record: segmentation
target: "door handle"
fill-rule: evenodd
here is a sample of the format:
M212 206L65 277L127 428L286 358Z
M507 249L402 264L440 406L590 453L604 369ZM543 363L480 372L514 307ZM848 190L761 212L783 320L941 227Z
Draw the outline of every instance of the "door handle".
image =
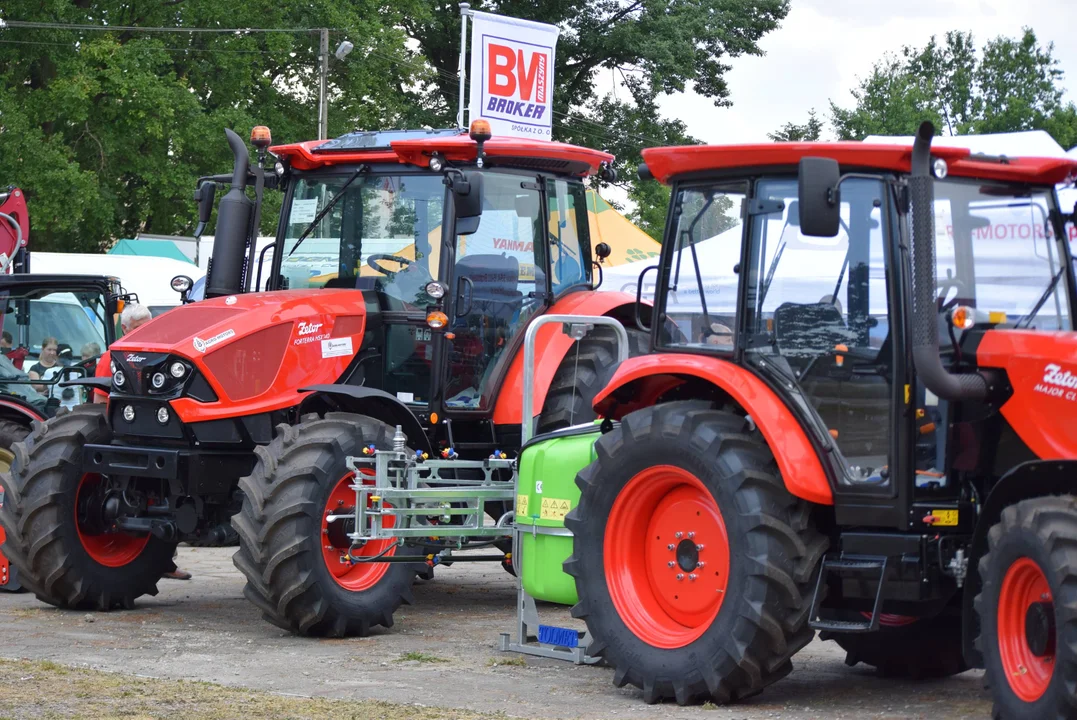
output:
M460 276L457 285L457 294L454 313L455 317L462 317L468 315L472 308L472 301L474 293L474 284L472 280L465 276ZM466 293L462 290L465 284L468 289ZM466 306L463 305L463 300L466 296L467 302Z

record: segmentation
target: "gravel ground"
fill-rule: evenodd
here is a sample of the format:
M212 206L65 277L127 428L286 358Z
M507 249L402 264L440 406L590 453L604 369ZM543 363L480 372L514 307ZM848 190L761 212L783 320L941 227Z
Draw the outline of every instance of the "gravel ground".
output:
M498 634L514 628L514 581L498 565L461 563L440 570L433 581L416 583L416 605L399 610L394 627L365 638L318 640L296 638L266 623L242 596L243 580L231 561L232 549L180 548L179 566L195 574L191 581L161 580L159 596L141 599L134 610L109 614L60 611L38 602L32 595L0 593L0 658L43 661L154 678L197 680L288 695L433 706L531 718L712 718L806 720L810 718L987 718L991 707L978 670L942 681L909 682L881 678L865 667L846 668L841 650L832 643L813 642L794 659L794 672L746 703L728 707L647 706L637 690L612 686L612 669L498 653ZM544 619L552 624L572 625L566 608L542 607ZM0 716L5 715L4 690L0 686Z

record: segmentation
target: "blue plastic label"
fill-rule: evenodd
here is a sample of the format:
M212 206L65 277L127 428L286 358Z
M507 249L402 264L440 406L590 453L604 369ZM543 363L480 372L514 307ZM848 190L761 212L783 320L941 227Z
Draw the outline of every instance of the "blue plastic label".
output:
M554 645L560 647L576 648L579 644L579 635L577 631L570 629L551 626L540 625L538 635L539 642L545 644Z

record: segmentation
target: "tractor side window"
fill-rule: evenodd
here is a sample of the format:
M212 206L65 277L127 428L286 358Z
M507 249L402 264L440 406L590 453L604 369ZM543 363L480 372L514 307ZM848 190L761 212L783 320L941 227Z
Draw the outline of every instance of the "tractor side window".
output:
M1050 219L1047 193L992 185L949 180L936 183L935 217L936 223L937 302L940 312L939 325L941 346L946 349L950 344L945 312L960 303L988 311L1006 312L1009 326L1045 330L1067 330L1073 327L1062 274L1064 255L1059 245Z
M534 177L492 172L484 177L483 212L477 232L458 237L454 273L454 289L451 351L446 383L445 403L448 407L461 410L483 410L489 407L499 379L513 356L509 351L531 318L544 307L546 288L544 241L547 223Z
M551 179L546 182L549 207L548 229L551 269L551 283L555 297L567 289L582 284L591 285L592 257L588 221L586 188L579 182L570 182L559 179Z
M676 200L679 213L673 236L665 241L676 243L664 296L665 314L672 323L670 345L732 351L734 343L734 332L737 325L738 266L741 260L742 230L741 213L745 194L740 186L732 188L693 188L680 191Z

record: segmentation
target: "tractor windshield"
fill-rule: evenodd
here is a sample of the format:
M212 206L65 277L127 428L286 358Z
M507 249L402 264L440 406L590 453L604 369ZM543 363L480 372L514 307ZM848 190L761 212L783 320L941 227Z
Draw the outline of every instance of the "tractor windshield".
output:
M944 310L959 304L1008 314L1006 326L1045 330L1068 330L1073 326L1062 275L1065 269L1064 249L1060 247L1050 217L1049 190L1034 190L955 178L935 183L937 285L940 309Z
M440 176L420 174L382 175L361 175L345 187L350 174L302 176L296 183L285 227L281 271L290 288L334 287L375 290L406 306L424 306L428 301L423 288L436 276L445 190ZM304 230L343 191L343 195L303 242L293 249Z

